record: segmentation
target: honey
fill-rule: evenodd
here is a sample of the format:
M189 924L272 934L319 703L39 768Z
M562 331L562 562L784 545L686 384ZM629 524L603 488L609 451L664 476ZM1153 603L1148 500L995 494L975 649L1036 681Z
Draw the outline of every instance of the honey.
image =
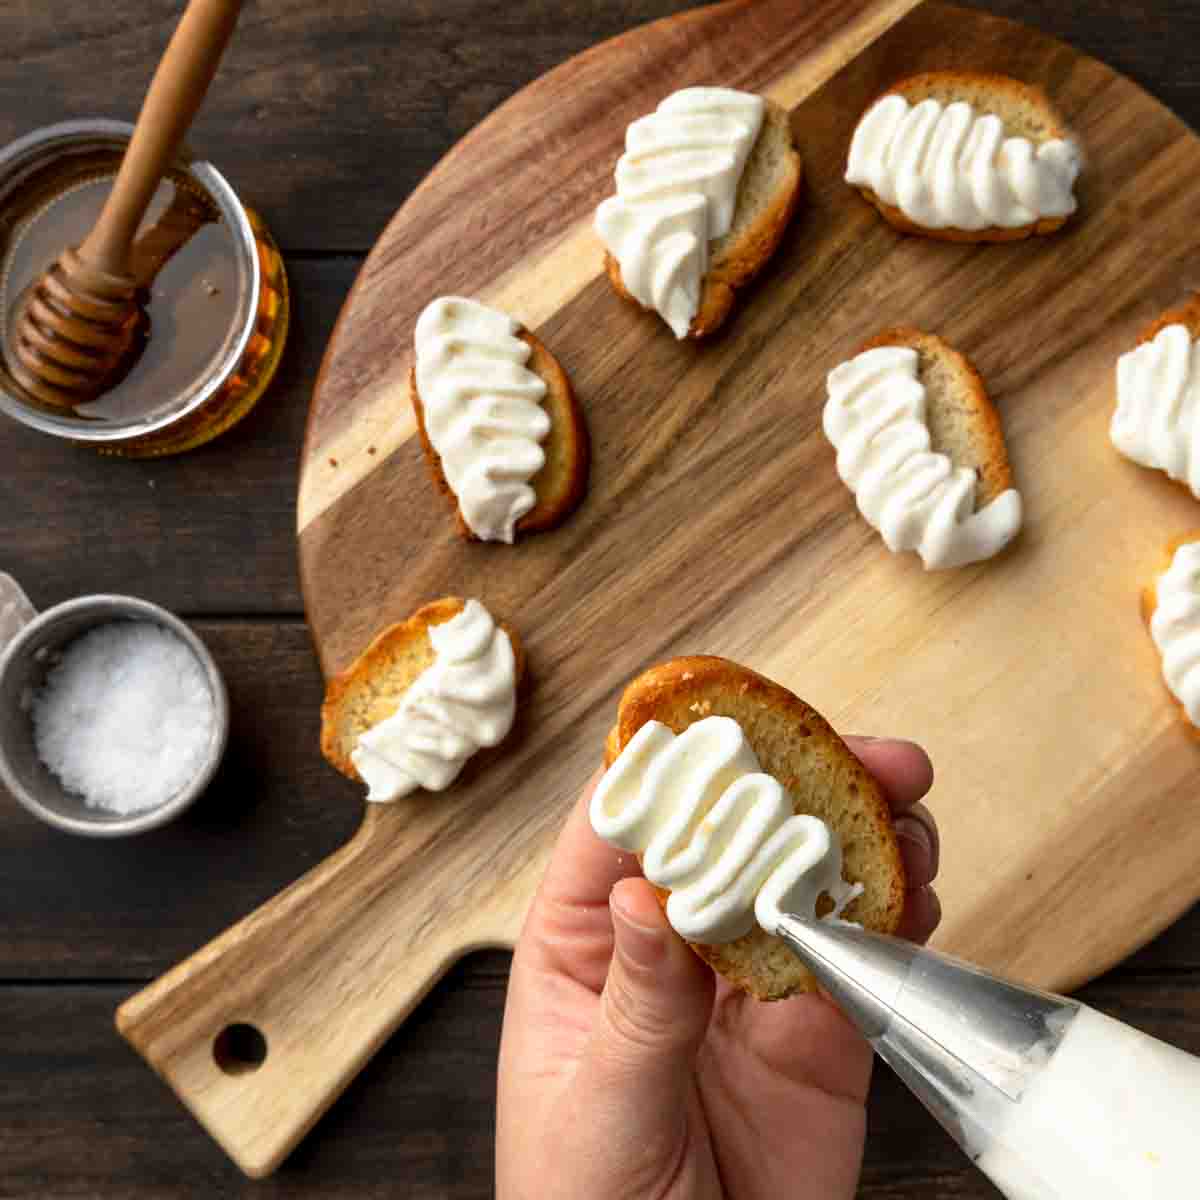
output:
M6 368L24 292L67 246L77 246L92 228L112 185L124 149L121 139L101 136L74 138L23 161L0 186L0 406L27 424L121 455L146 456L174 453L200 445L234 424L254 406L274 374L286 335L289 308L286 277L278 250L259 218L237 200L225 182L208 164L190 163L173 168L160 183L134 241L132 263L148 324L148 338L126 374L101 396L67 410L43 404L22 389ZM109 121L77 124L122 129Z

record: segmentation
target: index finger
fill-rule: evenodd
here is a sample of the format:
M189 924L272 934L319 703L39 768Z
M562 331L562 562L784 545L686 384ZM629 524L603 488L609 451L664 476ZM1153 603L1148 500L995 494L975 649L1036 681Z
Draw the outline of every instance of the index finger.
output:
M849 746L880 784L891 810L908 881L911 901L927 909L934 926L937 920L928 897L913 900L911 893L929 885L937 875L939 864L939 833L933 815L921 801L932 785L933 769L928 756L921 747L907 741L852 737L846 739ZM927 919L917 927L932 929Z

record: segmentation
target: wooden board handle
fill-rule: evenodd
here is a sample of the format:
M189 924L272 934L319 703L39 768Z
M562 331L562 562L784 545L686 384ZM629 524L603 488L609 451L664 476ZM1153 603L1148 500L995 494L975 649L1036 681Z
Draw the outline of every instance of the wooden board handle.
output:
M118 1031L144 1056L245 1173L257 1178L272 1172L440 976L465 950L496 941L487 931L465 939L462 922L405 931L401 914L420 904L419 882L408 882L402 863L413 855L414 824L407 809L372 805L356 838L292 886L126 1002L116 1013Z

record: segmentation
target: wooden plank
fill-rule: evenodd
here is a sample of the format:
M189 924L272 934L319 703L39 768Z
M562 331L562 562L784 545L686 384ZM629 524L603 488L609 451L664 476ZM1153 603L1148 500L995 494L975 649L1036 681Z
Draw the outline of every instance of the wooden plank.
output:
M122 1006L118 1026L250 1175L269 1173L459 953L513 940L567 802L595 762L616 689L646 661L683 648L728 653L793 686L845 728L895 729L926 741L942 773L946 917L939 944L1018 977L1062 989L1094 975L1151 937L1195 898L1195 753L1148 669L1128 581L1190 509L1182 494L1124 472L1106 446L1102 405L1117 350L1146 309L1172 299L1196 261L1191 215L1200 198L1200 143L1165 109L1103 65L1018 25L931 2L902 17L907 0L811 6L799 23L786 0L760 0L678 17L589 53L536 83L452 152L395 220L365 265L322 368L306 448L305 478L346 466L328 448L383 413L393 435L326 506L299 513L307 609L326 669L341 667L378 628L441 593L476 594L523 631L535 680L517 735L443 797L370 808L354 843ZM625 120L655 96L699 77L754 88L790 105L808 179L803 211L777 259L725 335L706 348L672 343L658 323L614 299L604 279L562 278L578 241L599 260L585 223L603 149L615 154ZM884 551L856 515L818 429L824 372L865 337L902 314L969 350L1000 398L1032 524L1014 552L978 570L933 576ZM463 544L435 503L404 417L404 348L423 297L462 288L478 295L525 295L588 408L596 453L589 499L562 529L509 548ZM846 142L863 107L902 72L947 65L1009 72L1047 86L1088 149L1081 215L1061 238L985 249L898 239L842 183ZM273 1047L264 1067L235 1087L212 1065L211 1032L236 1019L258 1024ZM543 160L528 154L528 133L540 112L539 146L559 161L573 189L552 205L536 186ZM1130 652L1096 659L1096 644L1125 622ZM469 230L488 230L471 257L455 253ZM326 1027L333 996L343 1020ZM1135 216L1153 206L1153 230Z
M0 890L0 979L148 978L187 954L322 859L348 838L361 817L357 790L323 762L317 744L322 685L306 627L298 622L200 622L195 625L222 667L231 695L231 741L223 766L205 796L173 825L140 837L112 842L70 837L41 824L6 797L0 797L0 841L4 846L4 880Z
M594 0L511 4L457 0L446 3L327 3L322 0L262 0L247 5L231 47L188 141L223 171L246 200L260 209L285 250L365 251L398 204L450 145L513 92L574 53L640 22L696 6L699 0L637 0L617 6ZM132 120L182 6L180 0L116 0L100 5L0 5L0 143L52 121L97 115ZM28 87L30 72L37 72L38 88ZM106 70L89 69L99 58Z
M492 3L386 4L249 1L246 14L261 38L276 24L289 52L262 51L236 86L251 91L257 108L234 102L200 124L200 139L291 247L307 250L366 249L406 192L475 119L511 90L510 69L529 79L557 61L544 50L552 40L564 57L609 30L682 7L663 0ZM97 1002L88 988L0 990L0 1001L21 996L19 1008L2 1008L11 1052L45 1019L19 1069L0 1058L0 1195L61 1197L69 1194L244 1196L246 1183L162 1087L111 1036L111 1012L129 989L112 989ZM491 1195L490 1087L495 1041L472 1050L481 1021L498 1020L505 956L478 957L434 991L267 1190L288 1193L328 1196L386 1195L411 1174L418 1197ZM21 47L0 63L0 140L52 119L96 113L131 116L182 0L113 0L107 5L0 5L0 45ZM1189 0L1049 7L1026 0L993 0L982 7L1042 26L1143 83L1193 126L1200 126L1200 88L1193 48L1200 30L1200 10ZM120 902L126 878L94 867L76 896L66 889L80 859L63 860L64 837L14 844L6 805L0 805L8 866L33 854L18 899L27 928L42 923L43 947L69 961L74 946L115 976L140 974L150 962L124 931L145 928L139 944L156 936L147 915ZM864 1197L992 1197L898 1085L881 1072L873 1096ZM288 878L266 840L254 841L258 862L240 862L230 886L247 900L225 903L226 880L204 876L199 868L242 837L243 824L218 824L178 852L191 880L211 889L166 936L184 952L225 920L205 917L214 904L234 917L260 897L248 880L259 870L270 874L263 895ZM66 562L39 564L47 602L121 579L104 568L109 553L153 587L157 578L121 546L121 517L131 498L116 488L105 526L115 543L80 570L81 544L70 536L38 545ZM1200 953L1200 919L1195 910L1129 963L1146 969L1194 966ZM286 726L275 732L271 796L294 795L315 764L305 753L291 766ZM325 825L335 808L306 807L302 826L276 830L301 855L312 838L317 857L342 838ZM444 1025L425 1023L425 1012L465 986L482 970L495 993L466 992ZM29 544L39 517L6 524L0 503L0 555ZM1119 976L1137 1012L1162 992L1159 975ZM221 496L231 461L214 452L204 466L212 489ZM387 78L372 91L358 85L374 69L375 44L390 56ZM61 486L63 459L50 455L30 484ZM17 1147L4 1133L33 1112L32 1096L43 1119ZM458 53L437 52L452 28L471 28L473 43ZM32 443L0 442L4 474L18 466ZM473 1106L485 1115L475 1136L446 1136ZM1171 1003L1194 1011L1195 982L1183 976ZM62 507L48 514L65 531L80 519L80 507ZM265 728L288 710L262 693ZM404 1102L431 1079L437 1084L425 1108ZM205 521L206 489L195 486L193 519ZM98 50L115 68L101 73L88 70ZM180 575L178 594L194 597L204 591ZM135 889L140 911L162 899ZM420 34L400 47L394 29L411 36L419 19ZM495 48L516 45L522 53L496 58ZM264 145L281 147L264 171ZM436 71L423 69L425 51L436 56ZM204 557L199 538L188 549ZM52 1149L37 1157L40 1138ZM390 1071L406 1072L393 1087Z
M75 986L0 988L0 1024L7 1034L0 1044L0 1196L54 1198L87 1195L146 1200L163 1196L217 1200L250 1195L244 1178L164 1087L113 1034L111 1011L129 992L124 986ZM491 951L460 963L393 1037L274 1178L268 1194L329 1200L383 1200L400 1192L414 1200L483 1200L491 1196L496 1057L509 956ZM890 1072L877 1068L868 1103L868 1135L860 1200L993 1200L996 1194ZM1194 1001L1200 973L1148 977L1117 972L1085 990L1084 1000L1159 1037L1200 1053L1200 1016Z
M415 428L405 402L412 327L422 306L434 295L466 292L521 316L531 329L555 318L600 275L600 260L591 223L594 207L612 188L612 172L628 123L643 114L654 98L701 80L764 92L789 110L915 5L919 0L824 0L803 6L778 2L716 5L664 21L581 55L528 87L458 143L412 196L376 244L356 282L340 328L325 357L306 434L297 521L301 532L413 436ZM544 162L553 160L570 186L546 188ZM460 249L473 230L487 231L466 255Z
M1122 965L1130 972L1147 972L1200 969L1200 905L1195 905L1149 944L1127 959Z
M247 4L242 23L191 139L263 213L286 249L366 251L399 204L458 138L525 84L574 54L637 24L697 6L698 0L562 0L487 0L328 4L321 0L259 0ZM0 4L0 143L50 121L96 115L132 119L182 5L180 0L111 0L104 4ZM977 0L981 8L1039 25L1144 83L1193 125L1200 126L1197 65L1189 50L1200 38L1200 12L1190 0L1164 0L1134 6L1118 0L1100 0L1086 7L1046 6L1030 0ZM99 55L107 65L103 73L88 69ZM34 71L40 86L27 85Z
M99 843L66 836L40 824L9 800L0 804L0 841L5 847L5 886L0 889L0 982L113 978L148 980L182 958L332 852L351 836L361 816L358 789L326 766L317 749L318 710L323 690L306 627L296 622L198 622L195 627L216 655L231 691L232 740L225 766L192 813L166 829L127 842ZM1200 971L1200 905L1130 960L1129 969L1145 972L1167 969Z
M291 333L277 377L257 407L240 425L207 446L175 458L139 461L110 458L37 433L4 418L0 424L0 565L16 577L40 609L90 591L130 592L187 614L301 613L293 540L297 453L317 364L347 289L360 264L357 258L289 262L294 307Z
M164 830L122 843L98 843L64 835L42 825L9 800L0 804L0 841L5 847L5 886L0 889L0 982L112 978L148 980L182 958L332 852L351 836L361 816L358 789L325 765L316 743L322 686L306 628L299 623L199 622L195 627L216 655L231 691L233 739L225 766L192 813ZM1130 960L1129 969L1145 972L1167 969L1200 971L1200 905Z
M1079 50L1102 61L1146 88L1195 129L1200 129L1200 67L1191 48L1200 32L1200 9L1190 0L1160 0L1134 5L1117 0L1100 0L1085 12L1070 5L1046 5L1033 0L972 0L972 6L1031 25L1044 33L1062 39Z
M112 1028L112 1012L129 991L126 986L0 987L0 1019L8 1033L0 1048L0 1197L103 1196L107 1198L196 1197L213 1200L249 1195L244 1177L163 1085L119 1039ZM448 984L422 1006L409 1027L394 1037L274 1181L269 1194L337 1200L379 1200L399 1194L417 1199L491 1196L496 1056L504 995L503 956L494 955L456 969Z

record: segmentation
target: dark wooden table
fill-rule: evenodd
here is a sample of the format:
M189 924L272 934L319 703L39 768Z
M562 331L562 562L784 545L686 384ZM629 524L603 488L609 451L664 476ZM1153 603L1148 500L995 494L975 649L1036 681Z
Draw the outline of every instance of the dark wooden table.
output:
M508 964L504 953L477 954L452 971L272 1180L247 1182L113 1030L113 1011L128 995L279 890L350 837L362 810L358 792L324 765L316 745L322 684L305 627L294 559L296 465L310 388L339 307L369 246L411 189L456 139L512 92L573 53L638 23L693 6L676 0L253 0L191 139L264 215L284 250L295 299L293 331L275 387L242 426L209 447L172 461L109 461L4 422L0 427L0 568L15 574L40 608L88 591L122 591L154 600L188 618L214 651L230 683L233 740L220 775L198 806L172 828L123 843L90 842L50 831L0 796L0 1196L350 1196L465 1197L491 1194L495 1062ZM179 0L60 0L52 5L9 2L0 9L0 144L48 122L96 114L131 119L182 5ZM1200 128L1200 11L1191 0L1064 0L1050 10L1032 0L993 0L986 7L1042 26L1124 71ZM873 1083L863 1197L987 1197L995 1194L886 1070ZM1089 1003L1195 1052L1200 1051L1200 907L1149 947L1081 993Z

